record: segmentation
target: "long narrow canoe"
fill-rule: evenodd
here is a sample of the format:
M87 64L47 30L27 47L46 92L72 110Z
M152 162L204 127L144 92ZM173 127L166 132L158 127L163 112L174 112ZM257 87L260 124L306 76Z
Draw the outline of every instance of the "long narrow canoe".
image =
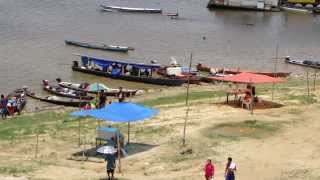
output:
M67 88L72 89L77 91L81 91L87 93L99 94L98 93L98 91L87 91L85 88L81 88L81 84L74 83L68 82L58 82L58 85L64 88ZM127 97L136 95L137 94L142 94L143 92L142 90L132 89L122 89L123 92ZM104 94L107 96L117 96L120 90L118 89L104 89Z
M319 69L320 69L320 61L303 60L291 60L291 59L287 57L285 60L286 64L287 63L298 65L312 68Z
M244 70L230 69L226 69L222 68L224 69L220 69L214 70L217 72L215 73L220 73L221 70L221 73L230 74L237 74L243 72L247 72L259 74L266 75L272 77L286 77L290 75L292 73L290 72L265 72L250 70ZM197 69L200 71L208 72L210 73L212 69L216 69L214 68L208 67L199 63L197 66Z
M64 98L55 96L51 96L41 97L37 95L33 92L28 89L25 89L26 95L30 97L41 101L50 103L59 105L70 106L77 107L81 107L87 104L88 103L90 103L90 100L82 100L76 99Z
M281 9L287 11L293 12L304 13L312 13L312 10L311 10L304 8L300 7L302 8L299 7L287 6L280 6Z
M120 11L127 12L131 12L148 13L162 13L162 9L158 9L146 8L136 8L126 7L114 6L100 5L103 9L107 9Z
M56 95L63 97L66 97L75 99L90 100L94 99L94 97L90 96L88 96L86 92L82 91L78 91L66 88L65 88L58 86L50 85L48 81L47 80L43 80L43 88L44 90Z
M90 43L74 41L69 40L65 40L65 43L69 45L72 45L82 47L94 49L97 49L109 51L125 52L125 53L129 51L129 50L133 50L135 48L123 46L107 45L101 44L103 45L90 44Z

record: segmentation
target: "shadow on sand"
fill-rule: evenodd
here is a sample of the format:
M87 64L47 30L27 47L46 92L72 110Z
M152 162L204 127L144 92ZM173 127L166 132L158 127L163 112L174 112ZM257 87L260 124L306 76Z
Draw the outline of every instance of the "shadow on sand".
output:
M254 110L273 109L271 108L280 108L284 106L285 105L281 104L275 102L263 100L262 100L259 102L255 103L254 108ZM218 105L223 105L230 106L236 108L242 108L241 103L237 101L229 101L228 104L225 100L224 102L218 102L213 104ZM243 107L246 108L246 106Z
M128 156L143 152L147 151L157 146L158 145L153 145L141 143L129 143L131 144L126 144L124 148L126 152L126 156ZM97 148L93 147L94 148L87 149L83 151L75 152L77 153L72 154L72 156L79 157L81 156L82 157L84 156L88 158L91 157L99 158L103 159L105 157L103 154L95 152ZM124 156L123 153L122 156Z

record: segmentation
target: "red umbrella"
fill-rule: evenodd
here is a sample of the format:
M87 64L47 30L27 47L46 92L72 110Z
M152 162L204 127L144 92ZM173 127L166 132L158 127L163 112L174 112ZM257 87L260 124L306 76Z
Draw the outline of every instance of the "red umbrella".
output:
M219 78L218 79L222 81L225 81L237 83L255 84L270 83L278 83L283 81L282 79L278 78L276 78L264 75L251 73L247 72L243 72L232 76L227 76Z

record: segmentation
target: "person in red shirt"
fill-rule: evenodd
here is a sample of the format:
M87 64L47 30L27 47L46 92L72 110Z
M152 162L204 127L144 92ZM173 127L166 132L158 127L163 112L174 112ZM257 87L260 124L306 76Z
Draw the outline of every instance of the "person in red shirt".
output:
M214 166L209 158L206 163L204 168L205 176L206 180L211 180L214 176Z

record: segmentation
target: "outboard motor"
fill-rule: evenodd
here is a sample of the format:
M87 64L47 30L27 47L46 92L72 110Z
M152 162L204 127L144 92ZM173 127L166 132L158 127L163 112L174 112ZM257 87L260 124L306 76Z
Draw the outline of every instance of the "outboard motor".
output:
M290 56L286 56L285 59L285 61L290 61Z

